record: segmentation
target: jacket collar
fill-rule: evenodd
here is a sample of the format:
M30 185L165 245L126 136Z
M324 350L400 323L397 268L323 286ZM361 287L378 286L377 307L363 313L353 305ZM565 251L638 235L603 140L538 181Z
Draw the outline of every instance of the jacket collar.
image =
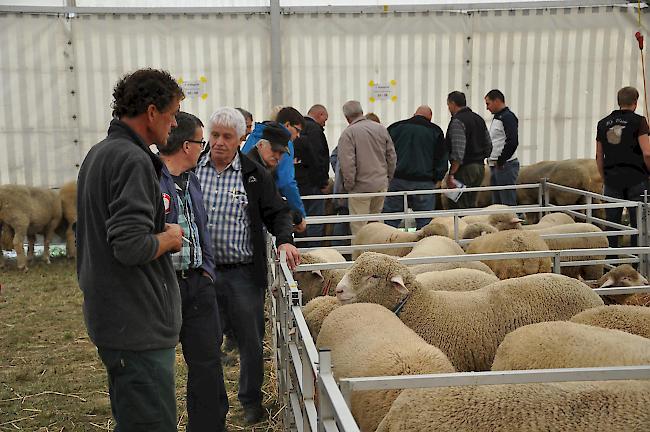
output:
M471 112L471 109L469 107L465 106L460 109L459 110L453 117L455 117L459 114L466 112Z
M160 177L164 163L160 160L158 156L154 154L135 131L125 123L115 117L109 125L108 136L118 136L128 138L128 141L134 144L146 153L150 158L150 159L159 178Z

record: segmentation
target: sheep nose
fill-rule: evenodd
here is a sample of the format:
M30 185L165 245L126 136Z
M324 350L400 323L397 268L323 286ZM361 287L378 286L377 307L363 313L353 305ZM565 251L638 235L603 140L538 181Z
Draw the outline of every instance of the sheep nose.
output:
M341 288L337 288L335 291L336 294L341 294L345 291Z

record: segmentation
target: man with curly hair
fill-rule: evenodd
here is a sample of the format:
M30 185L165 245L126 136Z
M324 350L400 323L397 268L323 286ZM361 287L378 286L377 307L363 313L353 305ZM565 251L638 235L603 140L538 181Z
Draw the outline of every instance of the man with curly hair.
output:
M163 164L149 149L151 144L165 145L172 128L176 126L176 115L184 96L182 90L168 72L143 68L123 77L114 88L113 117L106 138L91 148L83 162L78 175L77 270L79 285L84 295L83 311L88 332L107 371L112 413L119 431L177 431L174 369L175 361L175 347L178 342L181 322L180 292L170 254L181 250L183 233L179 225L165 223L166 208L161 197L159 181Z

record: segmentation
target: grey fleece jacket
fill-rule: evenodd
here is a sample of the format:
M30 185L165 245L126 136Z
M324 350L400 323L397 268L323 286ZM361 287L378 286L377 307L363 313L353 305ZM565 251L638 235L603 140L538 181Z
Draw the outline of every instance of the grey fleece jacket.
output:
M139 351L174 347L178 341L181 322L180 293L172 263L168 253L154 260L159 244L155 235L164 230L165 212L159 185L159 177L162 163L148 148L135 132L120 120L112 120L106 139L91 148L80 169L78 178L77 269L79 284L84 296L83 310L88 333L95 345L102 348Z

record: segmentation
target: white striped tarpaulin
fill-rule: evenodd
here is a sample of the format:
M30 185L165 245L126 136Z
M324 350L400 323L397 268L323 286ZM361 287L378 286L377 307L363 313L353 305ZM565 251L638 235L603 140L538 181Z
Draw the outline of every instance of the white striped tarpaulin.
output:
M325 129L332 149L345 125L340 106L348 99L359 99L366 111L375 111L385 125L411 116L418 105L429 104L433 110L433 120L445 130L450 117L444 100L451 90L465 90L470 106L488 121L491 116L484 108L483 95L493 87L504 91L507 102L520 119L520 158L524 164L545 160L593 156L595 122L616 107L616 90L624 85L643 86L636 40L637 20L634 8L597 7L460 13L432 12L356 14L286 14L281 20L281 45L284 103L305 112L314 102L328 106L331 118ZM168 69L175 77L200 84L201 95L188 97L181 108L206 119L217 106L241 106L252 112L257 120L264 120L271 107L270 17L266 14L209 14L159 15L153 14L56 16L1 13L0 18L0 96L0 182L57 186L76 175L77 166L89 148L104 137L109 120L112 87L122 74L143 66ZM371 83L390 86L393 98L371 100Z

